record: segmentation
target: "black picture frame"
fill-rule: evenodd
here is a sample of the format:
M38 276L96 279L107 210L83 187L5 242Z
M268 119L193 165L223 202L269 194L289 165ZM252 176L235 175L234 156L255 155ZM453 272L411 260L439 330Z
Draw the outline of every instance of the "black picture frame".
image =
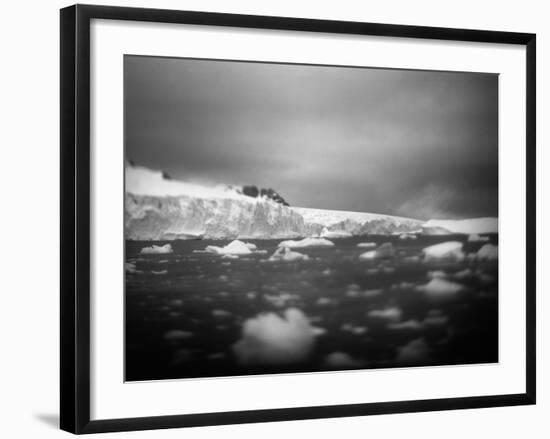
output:
M60 65L61 197L60 248L61 252L60 293L61 320L60 379L60 425L62 429L76 434L244 423L311 419L315 418L351 416L536 404L535 304L536 226L535 148L536 142L536 34L351 22L184 11L83 5L75 5L60 10ZM518 394L324 406L144 417L123 419L90 420L90 141L90 23L91 19L121 20L315 32L429 39L521 45L526 47L526 128L527 194L526 263L527 271L526 294L526 392Z

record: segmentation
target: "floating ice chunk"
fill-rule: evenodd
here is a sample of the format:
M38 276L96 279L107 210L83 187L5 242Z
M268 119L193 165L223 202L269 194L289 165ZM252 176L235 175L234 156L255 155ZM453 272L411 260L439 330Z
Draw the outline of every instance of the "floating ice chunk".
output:
M412 319L402 322L396 323L392 323L388 324L388 329L395 330L419 330L423 328L423 324L417 320L416 319Z
M174 341L185 340L190 338L193 337L193 333L189 331L177 330L173 330L166 332L164 335L164 339L168 341Z
M416 240L417 238L418 237L414 234L407 233L403 233L399 235L399 239L404 240L410 239L411 240Z
M363 290L362 296L367 298L374 297L379 295L384 291L381 289L368 289L364 291Z
M381 289L367 289L363 291L360 290L359 286L356 287L358 288L351 288L349 285L348 288L346 292L346 296L351 297L360 297L369 298L374 297L379 295L384 291ZM354 285L356 284L351 284Z
M239 257L238 255L234 254L223 254L222 257L222 259L232 259L230 260L238 259Z
M358 257L362 260L382 259L395 257L395 250L392 244L388 242L383 244L376 249L363 253Z
M359 243L358 242L357 247L364 248L374 248L378 245L374 242L362 242L364 243Z
M498 246L491 244L485 244L478 250L477 254L477 258L478 260L487 261L494 261L498 260Z
M417 286L416 289L425 293L430 296L439 296L441 297L452 296L456 294L464 289L463 285L443 279L439 278L434 278L426 284Z
M306 255L298 252L291 251L289 247L280 247L270 256L269 261L285 261L289 262L292 261L307 260L310 258Z
M345 332L349 332L354 335L362 335L368 332L368 328L364 326L356 326L352 324L348 324L343 324L340 329Z
M324 270L323 269L322 273L324 276L328 276L332 274L334 272L329 268L328 268Z
M357 284L349 284L347 287L346 295L349 297L358 297L361 295L360 286Z
M206 246L205 251L209 253L213 253L223 255L229 254L234 255L247 255L252 253L252 250L243 242L239 240L235 240L223 247L213 246Z
M173 253L173 250L171 244L166 244L162 246L153 245L149 247L145 247L141 249L140 253L143 254L168 254Z
M286 306L289 301L292 301L297 299L298 297L295 295L287 293L282 293L279 295L270 295L266 294L263 296L265 300L277 307L282 307Z
M250 249L248 250L255 251L257 250L257 246L255 244L251 243L245 243L245 245Z
M443 326L447 324L449 320L448 316L442 315L434 315L430 316L427 316L423 321L424 325L429 326Z
M369 311L368 314L369 317L385 319L393 321L398 321L401 319L402 313L401 309L397 307L390 307L383 309L377 309Z
M428 271L427 276L427 277L431 279L435 279L437 278L442 279L446 277L447 276L445 272L441 270L436 270L432 271Z
M320 236L323 238L331 238L329 239L338 238L345 238L352 237L352 234L349 232L341 230L333 231L329 230L325 227L321 233Z
M322 306L331 305L333 302L330 298L322 297L316 301L316 303L317 305Z
M396 362L400 364L419 364L424 362L428 359L430 354L430 350L424 338L418 338L413 340L407 344L399 348L397 355Z
M125 269L126 273L131 274L136 274L141 273L141 271L136 269L136 264L131 262L127 262L126 264L125 262Z
M462 243L457 241L450 241L438 244L427 247L423 249L424 257L425 261L440 260L446 260L458 262L463 260L465 256L462 250Z
M333 368L349 368L358 367L362 366L363 362L359 361L360 360L355 359L348 354L343 352L333 352L325 357L324 362L325 366Z
M215 317L227 317L231 316L231 313L228 311L221 309L215 309L213 310L212 311L212 315Z
M470 234L468 237L468 242L485 242L489 241L489 237L485 236L480 236L479 234L473 233L475 234Z
M168 270L161 270L157 271L153 270L150 272L155 275L166 275L168 272Z
M301 240L289 240L283 241L278 244L278 247L296 248L311 247L329 247L334 246L334 243L326 239L322 238L305 238Z
M376 251L367 251L369 252L362 253L359 257L360 259L365 260L371 260L376 259L377 255Z
M316 331L302 311L294 308L285 310L283 318L274 313L260 314L245 321L242 328L242 334L240 340L232 346L239 363L244 365L255 364L287 364L298 363L307 359L315 344Z
M317 336L323 335L327 333L328 331L324 328L318 327L314 327L313 330L314 335Z
M452 277L455 279L460 280L466 279L470 278L474 276L474 274L472 270L468 268L466 268L466 269L455 272Z

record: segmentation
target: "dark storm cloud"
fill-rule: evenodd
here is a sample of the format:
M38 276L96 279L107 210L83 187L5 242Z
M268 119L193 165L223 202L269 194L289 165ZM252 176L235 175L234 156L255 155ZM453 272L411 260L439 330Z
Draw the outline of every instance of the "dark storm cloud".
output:
M423 218L498 215L498 79L496 75L483 74L288 65L126 56L125 61L125 135L127 157L144 166L165 170L175 178L215 183L248 184L276 188L292 205L321 208L378 212Z

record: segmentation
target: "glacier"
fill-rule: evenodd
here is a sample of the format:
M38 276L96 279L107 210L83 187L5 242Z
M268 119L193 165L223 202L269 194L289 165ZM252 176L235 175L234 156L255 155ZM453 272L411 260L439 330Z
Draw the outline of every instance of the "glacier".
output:
M214 239L261 238L292 238L312 235L321 231L322 227L316 228L306 223L301 215L290 208L266 197L253 198L238 192L235 188L220 186L211 187L166 179L162 172L127 164L125 171L125 224L126 238L130 240L166 240L199 238Z
M490 233L498 233L498 218L490 217L486 217L482 218L478 218L457 220L437 220L433 219L426 222L422 226L422 233L426 235L432 235L461 234L476 235Z
M127 162L125 166L125 206L124 215L126 240L160 241L182 239L281 239L364 236L373 234L392 235L422 233L426 234L469 233L487 233L496 229L497 220L493 218L477 220L451 221L427 221L372 213L329 210L289 206L265 195L254 197L245 194L240 187L220 185L211 186L170 179L165 173Z

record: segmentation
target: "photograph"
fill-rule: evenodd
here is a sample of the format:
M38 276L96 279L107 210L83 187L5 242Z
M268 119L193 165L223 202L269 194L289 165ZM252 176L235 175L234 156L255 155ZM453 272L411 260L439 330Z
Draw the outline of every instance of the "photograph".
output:
M124 378L126 382L297 373L333 373L370 369L456 366L499 362L499 77L497 73L395 69L376 66L346 66L197 58L123 55L124 176L124 260L120 270L124 280Z

